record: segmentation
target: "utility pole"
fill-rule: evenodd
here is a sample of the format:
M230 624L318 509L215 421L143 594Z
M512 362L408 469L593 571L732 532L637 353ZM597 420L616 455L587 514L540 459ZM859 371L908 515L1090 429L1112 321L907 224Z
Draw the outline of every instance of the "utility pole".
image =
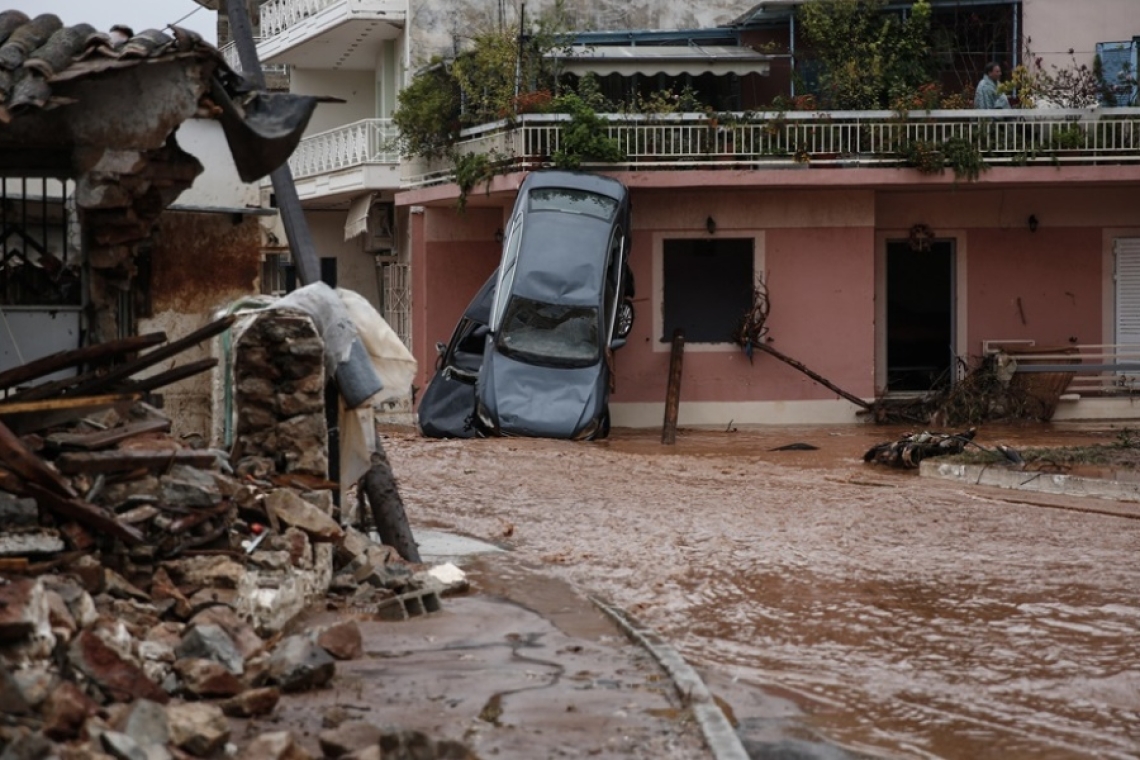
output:
M289 165L285 162L270 174L274 192L291 251L298 278L304 286L320 281L320 263L310 231L305 220ZM261 91L266 91L264 74L258 59L246 0L225 0L232 37L239 55L243 75Z

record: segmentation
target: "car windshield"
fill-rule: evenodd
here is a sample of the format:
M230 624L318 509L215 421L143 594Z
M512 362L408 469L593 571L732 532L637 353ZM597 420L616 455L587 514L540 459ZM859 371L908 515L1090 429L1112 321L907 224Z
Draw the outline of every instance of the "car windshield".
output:
M556 211L588 215L608 221L612 219L619 203L613 198L585 191L561 188L539 188L529 192L529 211Z
M510 299L496 345L504 354L528 363L567 367L584 367L596 363L599 356L599 329L598 308L588 306L569 306L546 303L517 296Z

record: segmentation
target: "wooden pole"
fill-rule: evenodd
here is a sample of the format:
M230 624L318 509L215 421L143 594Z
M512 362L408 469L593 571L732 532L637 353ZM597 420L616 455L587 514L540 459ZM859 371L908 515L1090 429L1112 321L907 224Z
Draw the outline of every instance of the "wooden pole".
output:
M69 367L108 360L162 343L167 339L164 332L146 334L91 345L76 349L59 352L0 373L0 389L7 389Z
M672 343L663 428L661 442L666 445L675 445L683 364L684 346L684 332L679 328L674 331Z
M816 382L824 386L850 402L866 410L872 410L874 405L840 388L825 378L808 368L803 364L763 342L759 342L753 347L767 353L806 375Z
M394 547L404 560L416 563L421 562L418 546L414 540L391 465L379 441L377 441L377 449L372 455L372 466L362 478L358 486L362 502L366 496L371 509L374 524L383 544Z

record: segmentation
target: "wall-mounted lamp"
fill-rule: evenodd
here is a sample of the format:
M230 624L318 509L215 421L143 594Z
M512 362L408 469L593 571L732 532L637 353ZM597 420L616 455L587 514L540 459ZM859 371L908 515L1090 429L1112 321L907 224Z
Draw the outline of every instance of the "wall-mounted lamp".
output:
M1035 215L1030 215L1028 219L1028 227L1031 232L1036 232L1039 225L1039 221Z
M707 217L706 224L706 228L709 234L715 234L717 226L714 218L711 215Z
M494 239L496 243L501 244L504 239L504 233L502 228L498 228L494 234Z

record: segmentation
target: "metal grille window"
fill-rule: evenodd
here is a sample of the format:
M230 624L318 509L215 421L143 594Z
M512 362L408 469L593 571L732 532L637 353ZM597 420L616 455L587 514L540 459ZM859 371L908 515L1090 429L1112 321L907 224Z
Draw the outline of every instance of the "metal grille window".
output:
M0 182L0 306L39 306L44 305L81 306L83 292L78 252L80 248L77 218L73 208L74 183L55 178L6 178Z
M261 293L267 295L282 296L288 292L288 275L291 264L290 257L287 252L264 252L261 267Z
M392 262L380 264L382 291L382 315L403 343L410 348L411 344L411 289L410 264Z

